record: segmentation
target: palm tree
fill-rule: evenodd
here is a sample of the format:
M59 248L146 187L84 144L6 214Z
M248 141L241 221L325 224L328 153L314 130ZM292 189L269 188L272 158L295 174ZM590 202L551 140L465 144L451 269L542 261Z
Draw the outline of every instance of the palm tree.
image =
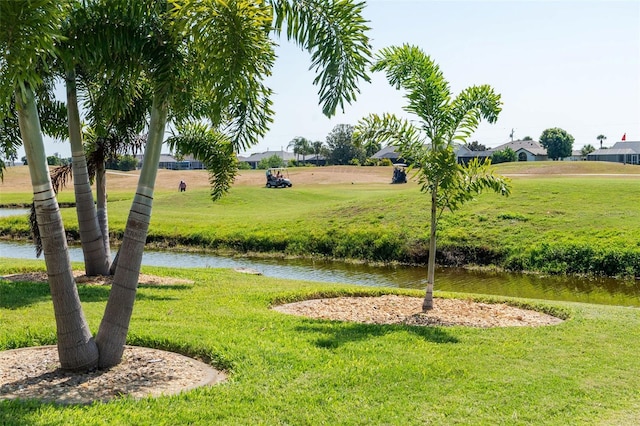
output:
M303 157L303 163L305 162L305 158L307 154L311 153L311 141L303 137L296 137L290 141L287 148L293 148L293 152L297 155L297 161L299 160L299 156L302 155Z
M203 119L209 124L204 146L181 144L180 148L206 157L221 179L221 189L232 174L228 172L232 154L252 145L265 134L272 116L270 90L262 83L271 72L275 57L273 41L269 37L269 31L282 32L312 53L312 64L318 75L320 101L325 115L332 116L337 108L356 98L358 80L368 80L369 45L362 13L363 4L328 0L255 2L250 0L220 1L171 0L167 3L150 0L134 2L97 0L85 3L71 19L85 19L95 39L90 45L91 55L77 54L84 61L81 67L101 76L104 86L110 88L127 81L147 80L152 90L150 116L144 161L125 231L104 316L94 342L85 320L73 279L64 230L49 176L32 87L40 83L42 71L47 69L61 27L62 17L68 15L64 4L35 0L31 2L0 2L0 53L0 91L3 103L14 93L36 199L35 203L57 321L59 354L63 368L72 369L90 368L97 363L107 368L120 362L133 308L142 256L148 230L159 158L169 114L177 125Z
M500 111L500 96L488 85L468 87L453 99L449 86L438 66L417 47L405 46L385 48L377 56L372 71L385 71L389 83L396 88L405 90L408 103L404 110L421 118L419 126L390 114L382 116L372 115L362 120L357 126L356 139L361 140L373 139L382 143L389 142L398 146L403 158L413 158L412 168L416 169L422 191L430 195L430 234L427 287L422 309L426 311L433 308L433 292L435 277L436 236L438 217L447 209L454 210L484 189L490 189L508 196L510 189L508 183L503 177L493 175L489 162L482 164L476 160L465 166L457 163L454 148L455 143L463 144L477 127L482 118L491 123L495 122Z
M34 204L39 226L56 320L59 356L62 367L68 369L92 368L98 360L98 350L83 313L74 280L66 242L66 236L56 197L51 184L34 92L34 88L41 84L43 75L51 62L55 44L60 35L60 22L66 11L64 5L53 2L0 2L0 51L2 55L0 59L0 100L6 105L13 90L21 135L25 150L34 193Z
M585 157L589 154L595 151L595 149L592 144L588 144L584 146L583 147L581 150L581 154Z
M261 82L270 72L274 60L273 45L266 30L273 26L278 33L287 25L287 37L296 41L313 53L313 63L319 74L316 81L320 86L320 98L325 114L332 115L337 107L356 98L356 81L367 78L365 74L369 53L368 39L363 33L367 29L361 16L362 4L321 0L305 2L291 1L275 1L265 4L248 1L223 2L213 1L206 3L185 0L177 7L152 11L160 25L151 41L159 42L144 51L139 60L150 67L148 77L154 89L146 151L135 198L131 208L108 302L96 339L100 352L100 365L107 367L120 363L133 306L143 250L150 219L154 185L165 126L170 108L175 120L179 122L192 117L206 117L214 131L209 140L228 141L235 152L250 146L265 134L272 115L269 98L271 91ZM178 37L187 33L198 34L198 37ZM228 46L244 46L238 51ZM190 87L193 91L186 94L184 88Z
M600 149L604 148L603 147L603 142L608 138L605 135L601 134L599 135L598 135L596 139L599 140L600 144Z
M315 141L311 143L311 146L312 152L315 156L316 160L316 164L317 166L319 162L318 158L323 151L324 145L322 141Z

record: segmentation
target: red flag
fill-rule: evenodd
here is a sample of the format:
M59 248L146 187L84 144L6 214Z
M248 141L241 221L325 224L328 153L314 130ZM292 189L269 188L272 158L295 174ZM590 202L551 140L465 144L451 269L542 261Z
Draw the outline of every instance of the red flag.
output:
M626 141L626 133L624 133L621 139L622 141Z

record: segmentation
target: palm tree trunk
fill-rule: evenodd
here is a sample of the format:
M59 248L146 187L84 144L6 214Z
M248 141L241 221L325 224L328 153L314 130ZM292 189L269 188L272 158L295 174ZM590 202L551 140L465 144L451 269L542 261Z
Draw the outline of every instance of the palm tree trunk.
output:
M134 304L142 258L150 221L154 188L158 167L167 117L168 105L164 98L156 94L153 101L149 131L143 164L140 175L136 194L131 207L122 243L117 256L118 260L113 283L103 318L96 339L100 352L99 366L106 368L119 364L121 360Z
M85 319L72 272L65 232L56 197L52 188L34 95L30 87L26 85L25 96L17 89L15 94L20 130L23 141L34 193L34 202L43 249L56 322L59 359L63 369L74 370L90 369L96 365L98 360L98 349Z
M437 186L431 191L431 214L430 235L428 259L427 283L425 299L424 299L422 307L423 312L433 309L433 295L435 276L436 241L437 219Z
M73 162L72 161L74 187L79 231L85 263L85 271L87 275L109 275L109 259L106 255L103 243L103 236L99 224L87 167L86 157L84 151L77 100L76 75L74 70L68 70L66 77L68 119L69 133Z
M96 164L96 199L97 217L102 236L102 240L107 261L110 265L111 261L111 257L110 242L108 220L107 203L106 174L104 162L100 162L99 164Z

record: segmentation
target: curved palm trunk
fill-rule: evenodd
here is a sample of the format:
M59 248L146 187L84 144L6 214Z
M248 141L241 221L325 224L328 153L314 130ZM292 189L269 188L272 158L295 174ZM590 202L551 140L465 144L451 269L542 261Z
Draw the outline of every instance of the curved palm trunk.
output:
M86 157L84 151L77 100L76 81L75 71L71 70L67 72L66 79L68 118L69 133L72 155L73 179L79 230L85 264L85 271L87 275L109 275L109 259L106 255L103 243L103 236L99 224L87 167Z
M132 204L126 226L122 244L117 255L118 260L113 283L103 318L98 331L96 338L100 353L99 365L104 368L120 364L123 353L135 299L143 251L150 221L154 188L163 140L168 108L166 100L156 94L153 101L149 131L143 165L138 184L137 191Z
M76 370L93 368L98 362L98 349L86 322L73 276L68 250L65 232L56 197L51 184L35 100L32 90L27 86L24 102L19 89L15 95L20 129L28 162L34 195L34 202L43 249L56 322L59 359L63 369Z
M432 190L431 197L431 219L430 230L429 253L428 262L427 283L425 299L424 299L422 307L423 312L433 309L433 295L435 276L436 241L437 219L437 213L436 209L437 205L437 186L436 189Z

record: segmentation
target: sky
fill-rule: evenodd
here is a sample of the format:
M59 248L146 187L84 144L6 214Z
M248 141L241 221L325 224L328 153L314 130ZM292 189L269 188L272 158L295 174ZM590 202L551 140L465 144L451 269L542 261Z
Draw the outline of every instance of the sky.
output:
M563 128L575 138L574 150L590 143L598 149L597 135L604 134L607 138L603 146L611 146L626 133L626 140L640 141L640 4L637 0L621 1L585 1L567 0L545 1L493 1L369 0L363 13L369 22L372 51L394 45L411 44L419 47L439 65L455 96L468 86L490 84L501 97L504 106L496 124L482 123L468 140L494 147L509 141L512 128L515 140L530 136L536 141L545 129L555 127ZM330 119L324 116L318 103L318 88L312 84L315 74L309 70L311 56L284 38L278 40L277 61L267 85L274 90L274 121L265 137L244 154L285 149L291 140L299 136L322 142L337 124L355 124L370 113L391 113L410 119L418 118L403 111L406 103L402 92L391 87L382 73L372 73L370 83L362 82L357 100ZM57 152L63 157L70 156L69 144L47 141L47 155Z

